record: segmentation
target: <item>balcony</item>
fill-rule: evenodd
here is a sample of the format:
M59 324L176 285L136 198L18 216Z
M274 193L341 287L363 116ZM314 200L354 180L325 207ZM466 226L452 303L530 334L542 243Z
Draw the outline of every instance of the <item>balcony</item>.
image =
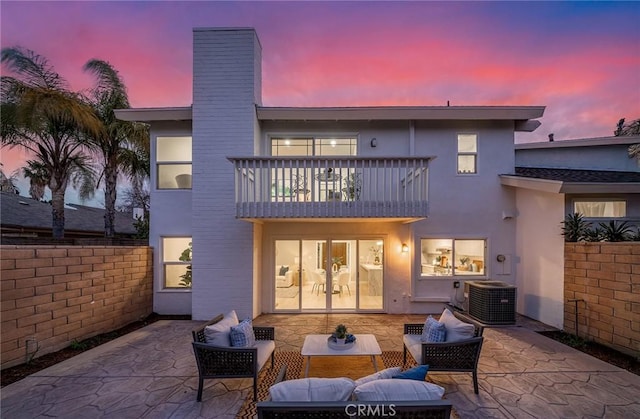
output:
M344 157L297 157L293 158L273 157L228 158L235 165L235 193L236 217L241 219L360 218L382 218L413 219L426 217L428 212L428 163L434 157L390 157L368 158Z

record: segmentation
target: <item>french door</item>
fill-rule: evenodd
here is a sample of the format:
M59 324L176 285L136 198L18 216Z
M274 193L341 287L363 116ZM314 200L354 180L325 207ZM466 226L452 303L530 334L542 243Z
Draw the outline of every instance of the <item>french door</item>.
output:
M274 311L311 311L315 312L383 310L384 269L383 258L384 243L382 239L355 239L319 239L275 240L275 250Z

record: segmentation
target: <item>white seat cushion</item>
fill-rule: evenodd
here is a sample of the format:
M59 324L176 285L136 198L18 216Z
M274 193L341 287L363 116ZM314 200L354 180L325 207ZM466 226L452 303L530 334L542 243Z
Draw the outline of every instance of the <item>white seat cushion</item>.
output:
M449 310L445 308L439 320L442 323L444 323L446 331L446 338L445 342L455 342L475 337L474 336L475 330L475 326L472 324L464 322L455 317L455 315Z
M222 320L212 325L206 326L204 331L206 343L211 345L227 347L231 346L230 336L231 326L237 326L239 323L235 310L233 310L226 314Z
M440 400L444 393L444 388L435 384L422 381L395 379L382 379L369 382L356 387L353 392L357 401L405 401L428 400Z
M280 402L287 401L309 402L316 401L349 401L355 386L355 382L348 378L306 378L301 379L283 381L274 385L269 389L271 400Z
M275 349L275 342L271 340L256 340L254 345L258 351L258 370L261 370L266 363L269 359L272 353Z
M411 354L414 358L417 363L420 364L422 363L422 348L421 335L409 334L404 334L403 337L403 342L407 349Z

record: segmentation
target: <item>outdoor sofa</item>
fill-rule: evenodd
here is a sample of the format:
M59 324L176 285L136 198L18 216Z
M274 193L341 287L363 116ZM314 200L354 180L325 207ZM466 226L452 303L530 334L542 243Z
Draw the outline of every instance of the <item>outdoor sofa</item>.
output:
M256 403L258 419L295 418L316 419L347 418L351 419L379 417L435 419L449 419L452 408L451 402L443 399L433 400L422 399L418 400L392 401L373 401L357 400L351 395L350 400L336 401L274 401L270 400ZM286 380L286 364L281 369L275 381L274 386ZM366 381L375 379L369 378L378 375L382 377L386 371L394 370L391 368L361 379ZM309 379L293 380L294 381L304 381ZM424 384L436 387L439 387L431 384ZM342 380L338 378L329 380Z

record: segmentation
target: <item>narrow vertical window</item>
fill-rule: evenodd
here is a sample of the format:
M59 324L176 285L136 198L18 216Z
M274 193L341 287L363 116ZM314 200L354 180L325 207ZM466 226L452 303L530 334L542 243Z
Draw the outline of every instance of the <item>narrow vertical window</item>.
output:
M190 237L166 237L162 239L163 288L191 288L192 284L192 241Z
M457 157L457 170L458 174L473 174L477 173L477 134L458 134L457 149L458 152Z

